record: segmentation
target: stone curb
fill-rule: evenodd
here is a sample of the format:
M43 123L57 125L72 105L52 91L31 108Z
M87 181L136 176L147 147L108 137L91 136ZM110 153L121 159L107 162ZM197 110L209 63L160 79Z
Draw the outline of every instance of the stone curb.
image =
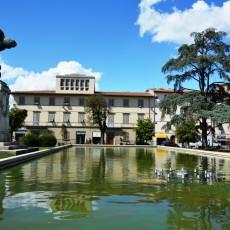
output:
M179 148L174 147L158 146L157 147L157 148L164 149L170 150L170 149L177 152L182 152L188 154L199 155L212 157L225 158L230 158L230 153L227 153L215 151L208 151L196 149Z
M68 148L73 146L70 144L68 145L58 146L51 149L49 149L27 153L20 155L18 155L2 159L0 159L0 170L3 169L14 166L15 165L32 160L49 154L55 153L61 150L67 149Z

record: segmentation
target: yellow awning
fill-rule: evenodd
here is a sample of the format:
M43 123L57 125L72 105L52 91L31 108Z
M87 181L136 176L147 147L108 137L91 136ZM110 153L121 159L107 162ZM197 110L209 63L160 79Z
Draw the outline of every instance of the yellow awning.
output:
M163 133L156 133L155 136L157 138L166 138L164 139L168 138L167 134Z

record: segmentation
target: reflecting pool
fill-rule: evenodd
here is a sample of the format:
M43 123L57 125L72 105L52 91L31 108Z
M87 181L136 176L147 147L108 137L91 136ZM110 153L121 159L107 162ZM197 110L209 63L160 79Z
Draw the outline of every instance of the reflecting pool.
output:
M195 229L230 229L230 160L212 157L191 155L161 149L125 147L106 148L102 147L86 148L72 147L72 148L8 169L0 171L0 229L30 229L35 230L58 229L90 229L94 230L113 229Z

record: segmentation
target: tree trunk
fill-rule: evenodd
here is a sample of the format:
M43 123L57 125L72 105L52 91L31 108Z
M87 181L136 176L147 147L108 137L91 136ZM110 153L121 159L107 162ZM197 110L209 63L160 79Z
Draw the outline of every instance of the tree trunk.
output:
M202 145L203 147L207 147L207 120L204 118L202 118L201 126L202 134Z
M105 131L103 130L101 130L101 144L104 144L104 137Z

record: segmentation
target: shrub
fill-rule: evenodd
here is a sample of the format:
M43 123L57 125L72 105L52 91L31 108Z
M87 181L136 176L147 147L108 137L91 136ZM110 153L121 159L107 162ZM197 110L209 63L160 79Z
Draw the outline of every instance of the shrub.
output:
M39 136L31 133L30 132L28 133L24 136L21 138L20 143L23 144L24 144L30 147L36 147L34 146L39 147L40 145L40 143Z
M45 134L40 134L39 136L35 134L33 134L29 132L24 136L22 138L20 142L22 144L24 144L28 146L29 147L54 147L56 145L57 141L56 137L52 134L44 133Z
M57 141L56 137L52 134L44 133L45 134L41 134L39 137L40 143L42 147L54 147L56 145Z

